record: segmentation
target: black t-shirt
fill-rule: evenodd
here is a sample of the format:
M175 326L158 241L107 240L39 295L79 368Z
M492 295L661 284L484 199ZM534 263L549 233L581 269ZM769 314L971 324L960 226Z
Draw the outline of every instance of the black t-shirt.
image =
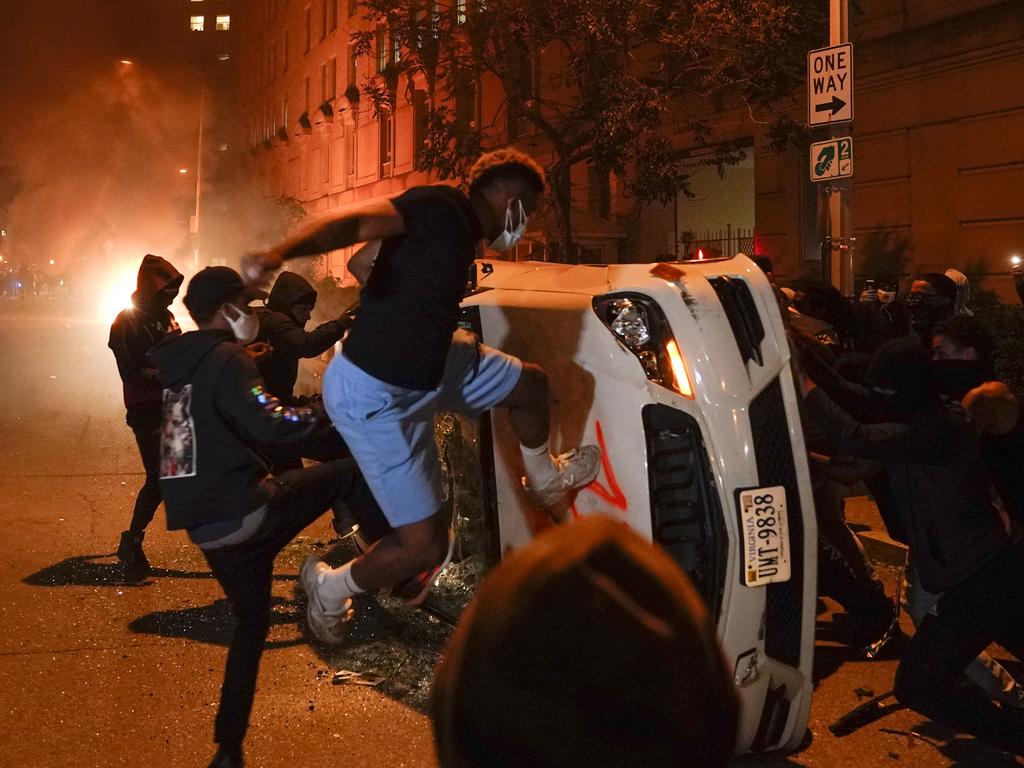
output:
M360 308L343 346L344 355L369 374L385 382L408 389L429 390L440 384L466 284L468 270L482 235L479 223L466 196L452 187L437 185L412 188L391 201L403 216L405 232L402 236L385 240L360 297Z

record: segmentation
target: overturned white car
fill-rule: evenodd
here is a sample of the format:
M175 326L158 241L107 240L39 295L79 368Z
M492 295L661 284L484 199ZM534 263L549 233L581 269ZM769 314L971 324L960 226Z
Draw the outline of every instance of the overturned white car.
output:
M710 608L741 699L740 752L795 748L804 737L812 688L811 678L816 592L816 522L787 343L778 305L767 279L751 260L742 255L729 259L656 265L573 265L477 261L477 289L462 302L464 323L488 344L545 367L553 392L551 445L554 451L593 442L604 451L599 478L576 496L568 515L604 514L616 517L666 549L690 576ZM516 440L503 413L496 411L480 420L478 439L485 524L492 559L528 541L549 520L530 506L520 486L521 467Z

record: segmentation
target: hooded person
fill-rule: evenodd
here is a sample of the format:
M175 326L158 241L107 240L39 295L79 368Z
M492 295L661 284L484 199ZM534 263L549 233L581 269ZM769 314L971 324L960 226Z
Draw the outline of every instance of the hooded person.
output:
M935 324L955 315L958 292L957 284L948 276L940 273L925 273L914 279L906 300L911 327L917 334L923 346L930 348L932 330Z
M254 358L269 392L283 402L294 405L308 404L308 399L294 397L294 388L297 380L299 359L319 356L343 337L351 322L351 314L347 312L337 319L328 321L309 331L304 330L317 301L317 291L305 278L295 272L283 271L277 277L263 308L257 307L254 312L259 321L259 332L255 341L265 343L270 350ZM351 454L338 433L333 428L303 442L301 446L267 446L266 453L272 464L274 473L301 468L303 457L322 462L347 457Z
M158 343L169 337L179 335L180 329L169 307L178 293L184 278L170 262L159 256L146 254L138 271L136 291L131 295L132 307L119 313L110 329L108 345L114 355L122 382L127 424L133 431L145 472L145 480L137 495L129 528L122 532L116 555L124 565L126 582L137 583L145 580L150 573L150 566L142 547L145 529L153 518L162 498L159 485L159 433L161 422L162 394L155 367L146 358L147 353Z
M245 286L236 271L224 266L204 268L191 279L184 302L199 329L164 341L150 352L163 388L160 478L170 530L184 530L202 552L230 604L235 620L216 719L214 739L219 746L211 768L242 768L242 747L254 699L259 663L269 629L274 559L301 530L327 511L345 506L368 531L383 517L354 460L344 459L268 477L269 466L260 455L265 444L298 442L329 425L323 411L287 406L268 392L244 346L254 338L259 326L248 302L267 294ZM343 624L350 612L350 603L331 618L335 624Z
M910 549L912 589L920 588L936 597L935 604L919 618L919 626L896 671L895 694L902 703L943 724L974 735L1017 754L1024 754L1024 710L998 705L976 691L962 689L958 681L991 642L998 642L1019 659L1024 659L1024 552L1019 529L1007 525L997 504L976 442L958 404L943 402L938 395L928 352L913 338L890 341L878 351L868 369L867 382L887 422L865 425L846 414L805 375L801 388L809 415L837 452L880 461L885 465L895 509L907 534Z
M724 665L708 612L688 578L670 557L617 521L596 515L546 532L504 560L485 580L472 604L463 615L438 668L432 690L431 709L440 768L609 768L623 766L722 768L730 762L736 738L737 702L730 675Z
M907 335L909 328L906 305L899 293L898 279L892 273L883 273L874 278L874 286L865 288L855 309L854 334L854 348L861 353L872 354L888 341Z
M304 330L317 301L317 292L305 278L295 272L283 271L278 276L270 292L265 309L256 309L260 327L257 341L266 342L272 350L257 359L257 365L270 393L285 402L291 402L298 373L299 359L316 357L326 351L344 335L352 320L347 314L321 324L311 331Z

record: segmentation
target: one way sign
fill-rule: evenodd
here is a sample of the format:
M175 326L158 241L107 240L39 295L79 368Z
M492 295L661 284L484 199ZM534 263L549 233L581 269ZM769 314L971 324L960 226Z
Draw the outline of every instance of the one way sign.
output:
M808 125L814 126L850 122L854 119L853 96L853 56L851 42L825 48L810 51L807 58L808 110Z

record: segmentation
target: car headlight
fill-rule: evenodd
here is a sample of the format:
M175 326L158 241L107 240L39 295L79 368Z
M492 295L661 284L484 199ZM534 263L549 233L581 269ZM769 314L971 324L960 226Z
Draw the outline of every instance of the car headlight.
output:
M637 357L648 379L685 397L693 399L694 395L683 357L664 314L658 305L651 298L638 294L615 294L595 297L592 303L596 314L622 344Z

